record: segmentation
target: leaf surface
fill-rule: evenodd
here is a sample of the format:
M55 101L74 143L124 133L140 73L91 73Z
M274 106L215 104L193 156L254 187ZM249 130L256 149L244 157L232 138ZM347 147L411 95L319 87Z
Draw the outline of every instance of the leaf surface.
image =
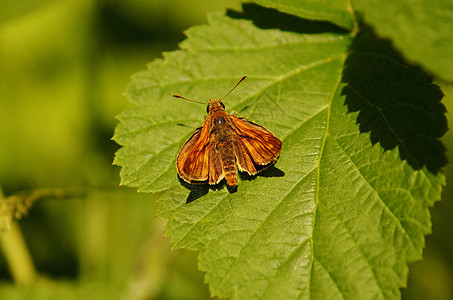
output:
M442 108L429 112L423 107L440 102L441 95L426 76L415 69L404 65L385 47L371 35L365 35L351 45L351 36L338 33L302 33L300 27L294 30L263 29L256 26L259 22L212 14L207 25L192 28L186 32L188 39L181 44L183 50L164 54L164 59L155 61L132 79L127 95L134 106L122 113L114 138L122 147L114 160L121 168L121 183L148 192L164 191L157 214L167 219L166 234L171 237L172 247L200 250L199 266L205 273L213 296L238 299L312 299L343 298L348 299L399 298L399 288L405 285L407 274L407 262L421 258L425 234L430 232L429 206L439 199L444 178L441 173L427 171L428 162L415 158L411 162L399 152L406 139L416 140L417 134L402 123L431 114L442 120L433 130L423 134L435 141L446 129ZM267 128L283 141L283 149L275 167L262 172L258 177L241 177L236 193L229 193L226 189L210 190L182 185L178 179L175 164L177 152L196 127L202 123L205 107L171 98L172 93L192 99L203 100L223 96L244 74L249 78L224 100L227 111L233 110ZM366 89L379 90L381 77L394 76L388 88L408 90L421 84L428 103L413 103L404 95L394 103L384 103L367 98ZM387 122L390 115L386 105L405 106L406 102L418 109L400 122ZM348 70L343 70L349 45L371 65L348 58ZM380 119L367 118L369 109L377 109ZM357 106L357 95L370 103L369 107ZM397 142L384 147L388 137ZM363 51L359 46L376 44ZM406 81L408 86L400 86L400 81ZM421 148L429 150L430 143Z
M348 29L352 29L354 26L354 18L350 2L346 0L335 1L329 0L316 1L298 0L256 0L255 2L266 7L271 7L283 12L291 14L308 19L317 20L328 21Z
M396 47L401 51L408 60L418 64L436 76L446 81L453 82L453 1L437 0L432 1L428 0L413 1L371 0L352 0L353 8L362 14L366 22L373 26L379 35L391 39Z

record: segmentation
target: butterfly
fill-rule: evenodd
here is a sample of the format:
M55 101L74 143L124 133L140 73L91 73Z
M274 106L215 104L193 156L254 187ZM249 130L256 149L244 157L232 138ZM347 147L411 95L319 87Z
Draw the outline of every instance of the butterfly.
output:
M237 186L237 175L236 166L239 171L254 175L273 164L277 159L281 151L282 142L268 130L261 126L242 117L238 117L225 111L225 106L222 102L247 76L243 76L238 82L224 97L211 99L207 103L207 116L202 126L197 128L178 153L176 164L179 176L185 181L191 184L200 184L207 183L211 185L217 184L225 178L227 185L231 187ZM188 99L178 95L172 96L197 103L205 103Z

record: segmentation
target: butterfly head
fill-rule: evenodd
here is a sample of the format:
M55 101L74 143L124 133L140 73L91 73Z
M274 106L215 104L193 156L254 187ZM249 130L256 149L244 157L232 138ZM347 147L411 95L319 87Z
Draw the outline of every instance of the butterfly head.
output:
M208 114L209 113L213 111L222 110L220 109L225 109L225 105L222 103L220 99L214 98L215 99L210 99L208 102L207 109L206 109Z

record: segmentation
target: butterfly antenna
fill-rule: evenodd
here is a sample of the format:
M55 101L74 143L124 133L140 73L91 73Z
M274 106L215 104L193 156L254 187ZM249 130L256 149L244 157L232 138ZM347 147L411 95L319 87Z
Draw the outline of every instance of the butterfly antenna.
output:
M179 95L173 95L173 97L182 99L188 101L201 104L207 104L204 102L193 100L183 97Z
M229 95L242 81L246 79L247 76L243 76L231 90L224 96L219 100L221 101Z

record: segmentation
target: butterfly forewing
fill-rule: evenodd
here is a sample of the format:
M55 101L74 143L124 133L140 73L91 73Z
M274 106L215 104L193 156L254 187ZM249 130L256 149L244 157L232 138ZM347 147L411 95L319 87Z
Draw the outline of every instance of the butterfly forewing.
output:
M209 134L207 126L203 126L196 129L194 133L184 145L180 151L177 158L177 169L180 176L185 180L189 182L196 181L204 181L208 180L210 152L209 141Z
M232 115L231 114L231 119L237 134L237 141L250 157L255 165L266 165L276 161L280 153L282 145L281 141L277 138L268 130L263 127L244 118L238 118ZM249 166L249 163L246 159L245 164ZM241 167L243 167L241 161Z

